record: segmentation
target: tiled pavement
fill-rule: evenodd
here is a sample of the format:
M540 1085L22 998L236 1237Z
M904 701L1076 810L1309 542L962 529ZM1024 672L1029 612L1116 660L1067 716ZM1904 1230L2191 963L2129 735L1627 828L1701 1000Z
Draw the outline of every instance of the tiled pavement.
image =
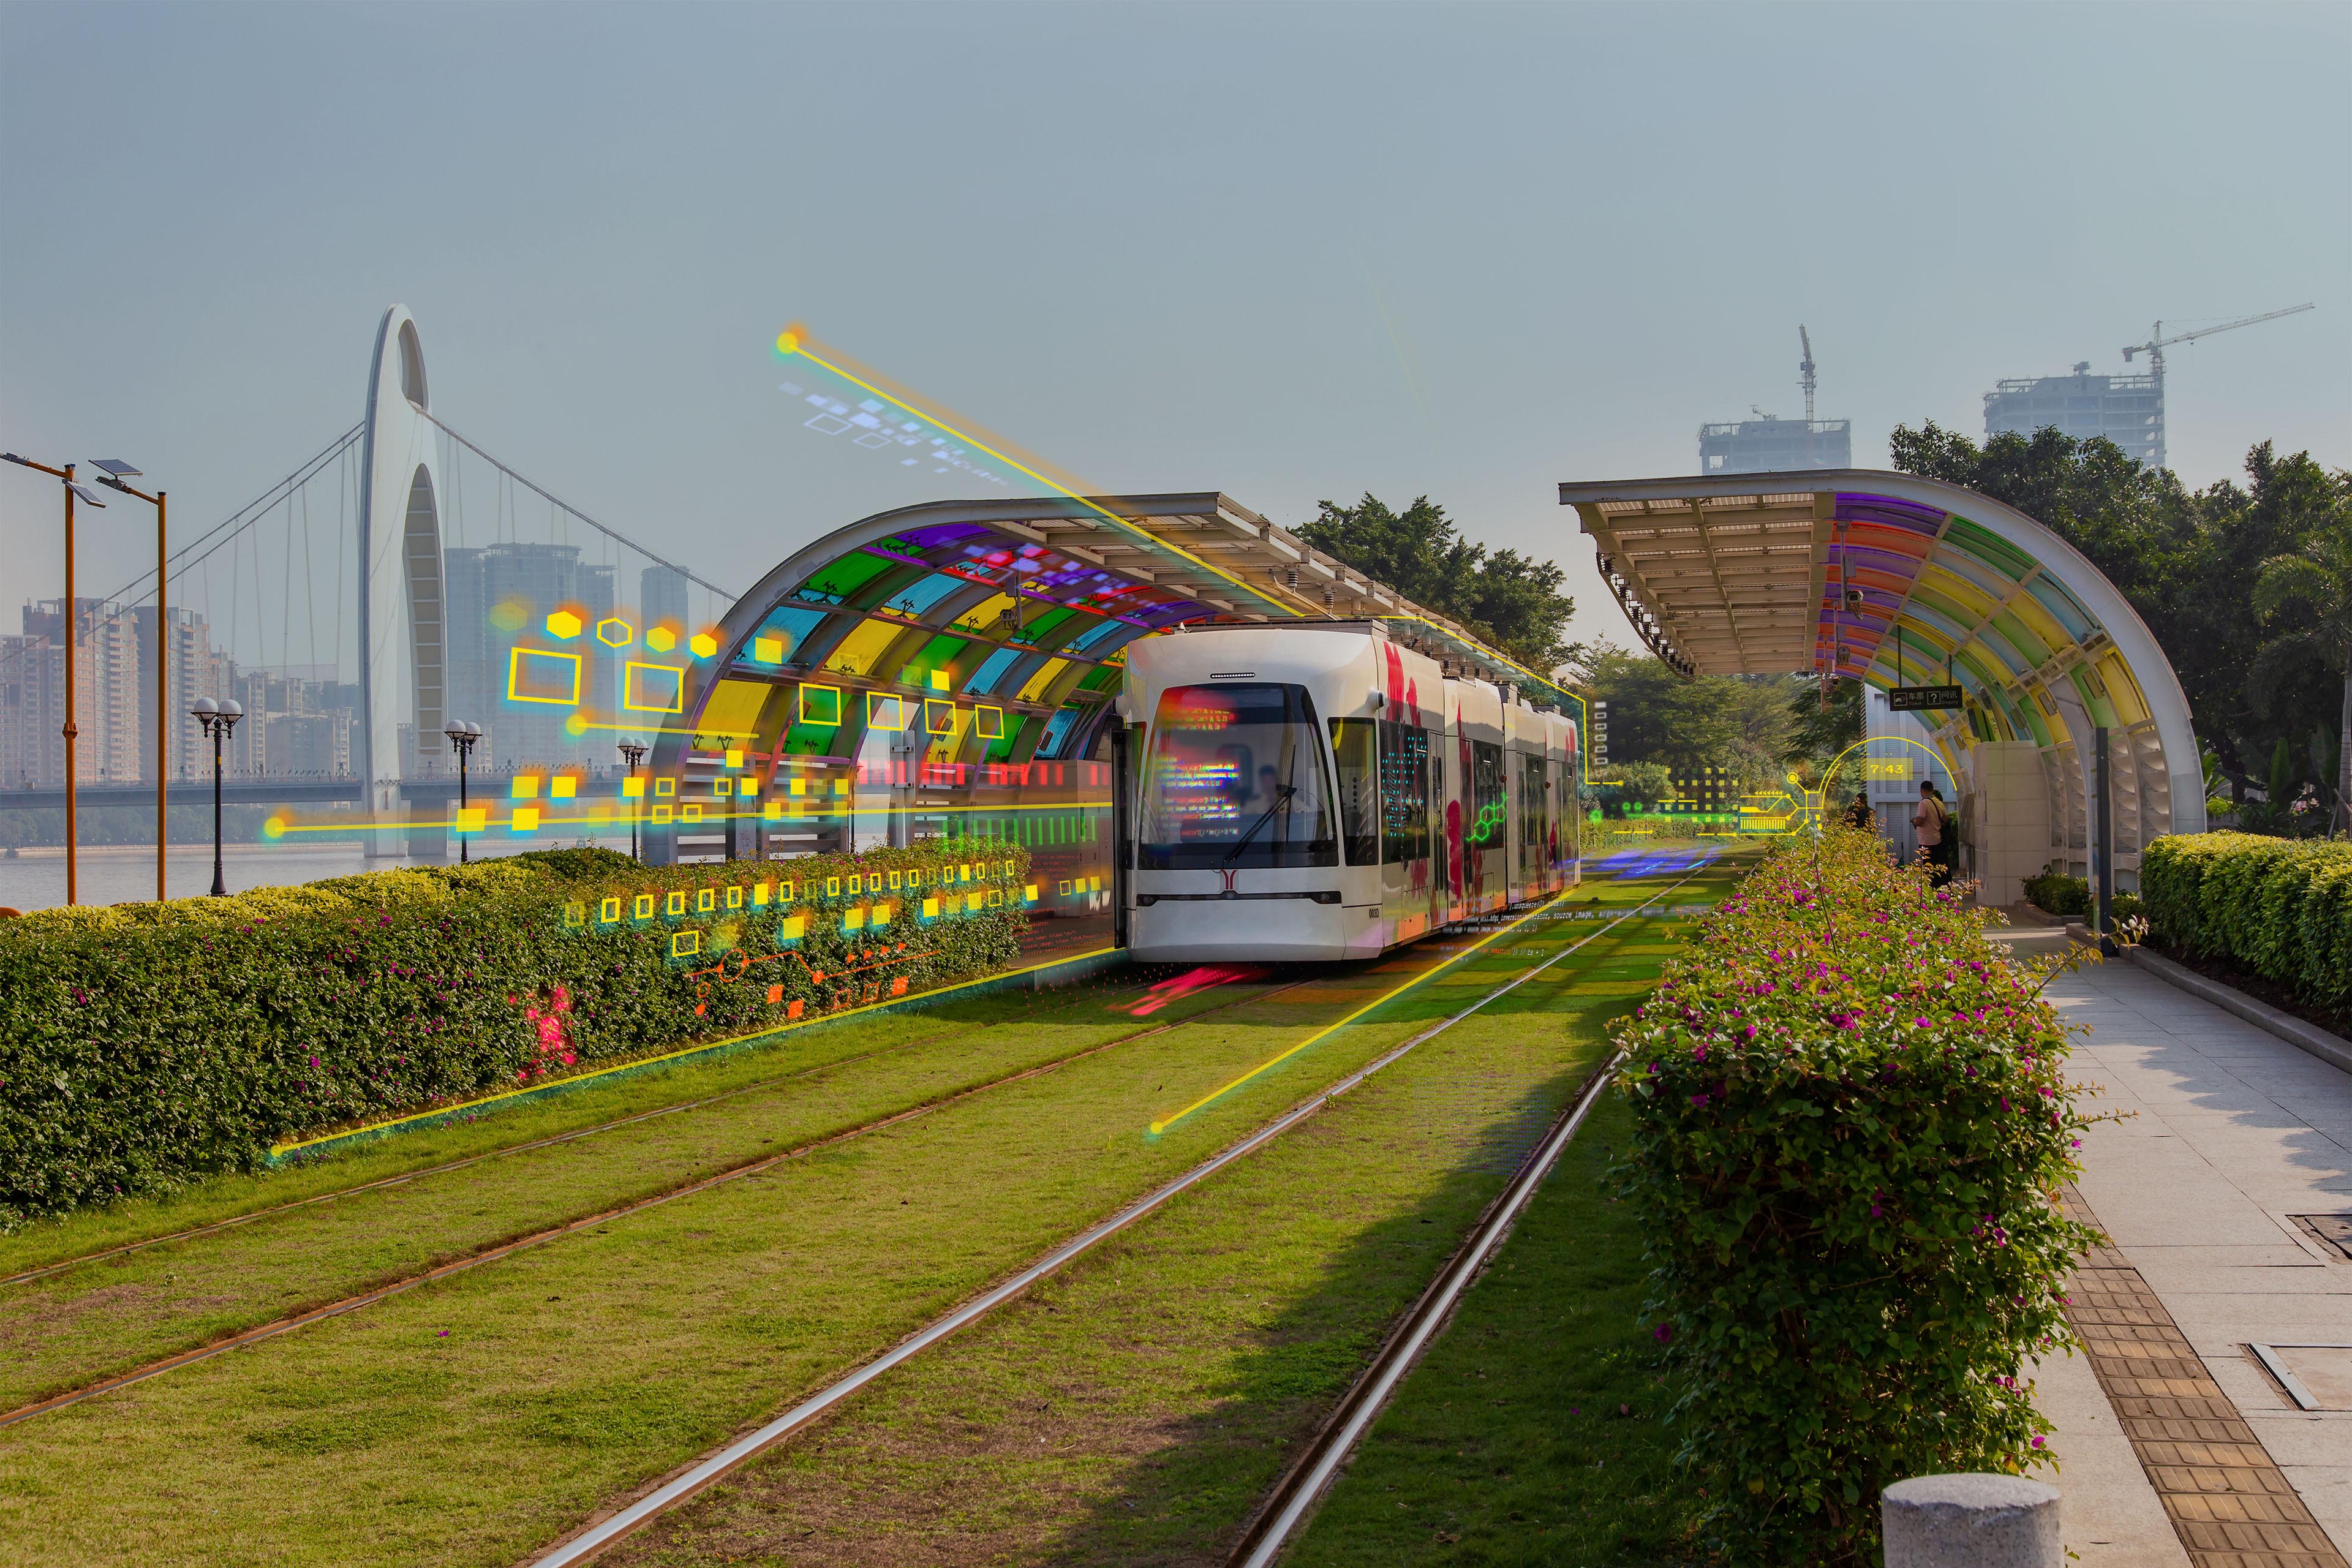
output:
M2352 1344L2352 1264L2302 1232L2291 1215L2352 1213L2352 1078L2146 972L2116 962L2057 978L2047 992L2065 1019L2093 1031L2077 1043L2072 1074L2101 1089L2094 1108L2126 1114L2087 1133L2078 1196L2116 1245L2089 1259L2076 1282L2077 1324L2106 1395L2113 1427L2129 1439L2154 1492L2135 1492L2081 1387L2046 1366L2040 1375L2072 1415L2055 1411L2062 1463L2074 1442L2087 1463L2060 1475L2069 1542L2087 1562L2181 1562L2149 1540L2148 1501L2160 1500L2196 1568L2336 1568L2352 1542L2352 1398L2328 1401L2344 1409L2301 1410L2247 1349L2252 1342ZM2115 1550L2085 1549L2076 1522L2095 1521ZM2046 949L2041 933L2022 933L2021 950Z

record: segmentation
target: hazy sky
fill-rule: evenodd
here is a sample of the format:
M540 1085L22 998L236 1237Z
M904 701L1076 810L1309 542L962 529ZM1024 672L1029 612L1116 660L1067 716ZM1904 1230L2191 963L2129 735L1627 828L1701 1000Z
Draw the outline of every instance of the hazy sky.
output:
M2174 351L2168 397L2173 464L2192 485L2231 476L2258 438L2352 463L2352 6L1008 5L818 6L126 5L0 6L0 141L10 176L0 233L0 446L51 460L125 455L171 489L183 527L209 525L359 418L375 322L393 300L417 314L437 412L562 494L722 582L746 584L807 538L882 508L959 491L803 430L768 344L787 319L1111 491L1212 488L1292 525L1324 498L1439 499L1474 536L1560 559L1578 591L1580 635L1626 637L1555 482L1691 472L1702 420L1799 413L1797 323L1811 328L1825 416L1855 421L1857 462L1883 465L1887 430L1926 416L1980 435L1982 395L1997 378L2121 364L2149 327L2317 301L2317 311ZM60 584L54 486L0 468L0 629ZM110 589L141 563L149 516L113 509L86 531L84 590Z

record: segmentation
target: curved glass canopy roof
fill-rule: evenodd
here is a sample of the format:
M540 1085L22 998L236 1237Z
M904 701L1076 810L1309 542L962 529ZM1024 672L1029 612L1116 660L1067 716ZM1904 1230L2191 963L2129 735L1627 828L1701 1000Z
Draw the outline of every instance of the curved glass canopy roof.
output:
M1650 647L1684 675L1831 671L1880 687L1957 684L1965 693L1961 709L1922 715L1949 764L1979 743L2027 742L2040 750L2051 785L2054 847L2080 847L2087 808L2080 754L2095 727L2109 731L2120 852L2132 853L2158 833L2203 831L2202 768L2185 699L2170 664L2129 604L2086 559L2045 527L1989 497L1948 484L1891 472L1844 469L1559 485L1559 496L1596 542L1603 575Z
M1091 761L1123 681L1126 649L1136 638L1180 626L1327 617L1381 620L1394 639L1419 647L1460 671L1519 688L1533 703L1569 706L1575 699L1544 675L1520 668L1453 623L1415 605L1216 492L1111 498L1027 498L934 503L877 514L822 537L778 565L736 604L723 622L666 664L635 663L622 707L659 727L653 763L657 795L678 800L679 822L751 819L745 797L772 795L782 775L831 767L903 786L950 788L1081 782L1029 764ZM719 782L712 770L759 774ZM687 816L688 796L712 802Z

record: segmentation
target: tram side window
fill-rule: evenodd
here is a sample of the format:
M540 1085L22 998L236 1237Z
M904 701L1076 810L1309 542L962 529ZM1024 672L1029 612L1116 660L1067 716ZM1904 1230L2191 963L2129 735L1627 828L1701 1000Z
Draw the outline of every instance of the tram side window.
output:
M1347 864L1365 867L1379 863L1379 773L1376 754L1378 740L1375 720L1360 719L1332 719L1330 722L1337 771L1340 838Z
M1475 740L1472 743L1472 795L1475 816L1465 837L1472 843L1482 846L1498 843L1497 834L1504 828L1507 810L1503 751L1499 745Z
M1547 797L1545 761L1539 755L1527 754L1522 757L1521 839L1522 847L1533 853L1544 843Z
M1301 685L1267 683L1222 683L1172 688L1162 693L1153 721L1138 825L1138 865L1144 869L1166 869L1337 866L1339 858L1329 771L1310 696Z
M1429 805L1434 763L1429 731L1382 720L1380 723L1380 773L1381 831L1384 862L1394 864L1423 859L1429 853Z

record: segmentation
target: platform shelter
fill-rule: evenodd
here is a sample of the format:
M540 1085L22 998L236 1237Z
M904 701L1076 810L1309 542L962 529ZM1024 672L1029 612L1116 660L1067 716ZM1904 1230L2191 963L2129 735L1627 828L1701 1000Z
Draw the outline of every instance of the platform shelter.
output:
M622 706L658 733L643 798L648 858L660 862L756 858L908 842L946 832L982 830L1024 840L1041 865L1047 916L1107 911L1117 708L1128 648L1137 638L1197 626L1318 618L1370 620L1456 671L1518 688L1532 703L1581 715L1573 694L1218 492L1141 496L1021 498L931 503L877 514L822 536L778 564L736 603L720 626L634 669Z
M1987 496L1946 483L1884 470L1835 469L1559 484L1559 496L1595 542L1603 578L1652 651L1685 678L1719 674L1834 673L1885 689L1957 686L1959 703L1920 711L1934 747L1958 789L1963 873L1982 878L1984 902L2014 902L2023 879L2054 866L2096 879L2102 844L2116 887L2135 886L2140 848L2157 836L2206 828L2201 761L2186 700L2173 668L2137 612L2087 559L2040 522Z

